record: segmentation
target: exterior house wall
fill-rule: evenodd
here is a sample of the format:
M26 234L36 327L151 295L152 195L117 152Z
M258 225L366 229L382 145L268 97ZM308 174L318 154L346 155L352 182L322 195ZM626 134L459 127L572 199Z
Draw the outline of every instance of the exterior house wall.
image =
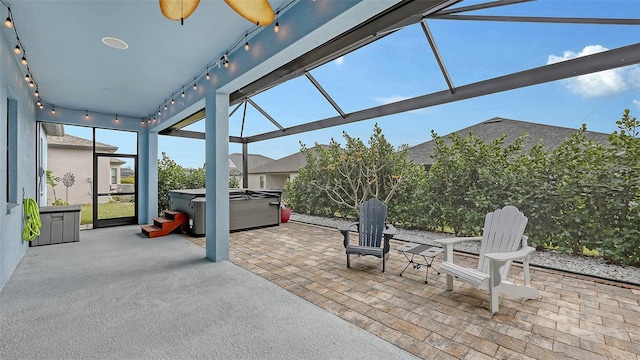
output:
M4 208L0 213L0 290L4 286L28 247L28 243L22 240L23 220L23 199L28 197L37 199L36 152L37 126L34 100L31 90L23 79L24 73L18 65L12 51L13 44L8 41L3 30L0 34L0 89L0 148L7 149L7 134L16 140L15 146L10 148L10 158L17 164L11 174L12 180L7 180L7 155L0 156L0 203ZM7 107L7 99L13 100L17 105L17 122L8 133ZM9 199L6 193L7 181L12 185Z
M68 188L68 201L66 195L66 188L60 179L57 183L56 190L56 196L63 201L67 201L71 204L91 204L93 191L93 155L91 149L49 147L47 156L48 160L47 169L52 171L54 176L61 178L69 171L75 176L75 182L73 186ZM99 176L99 193L107 193L110 189L110 167L109 158L100 157L98 163L99 168L98 172ZM47 187L47 203L50 204L54 201L53 192L50 186ZM108 202L108 198L102 196L99 200L100 203Z
M263 177L264 183L263 189L283 189L286 183L287 179L293 180L298 173L277 174L263 173L258 173L254 174L249 174L249 189L261 189L260 184L260 177Z

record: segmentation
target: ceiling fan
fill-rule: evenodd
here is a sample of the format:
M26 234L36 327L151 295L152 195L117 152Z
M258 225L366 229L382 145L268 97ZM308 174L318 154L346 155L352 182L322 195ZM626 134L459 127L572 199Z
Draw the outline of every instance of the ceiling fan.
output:
M241 16L253 23L259 26L266 26L272 23L275 16L272 8L267 0L224 0L228 5ZM200 0L159 0L160 9L163 15L171 20L180 21L183 26L184 19L188 18L198 7Z

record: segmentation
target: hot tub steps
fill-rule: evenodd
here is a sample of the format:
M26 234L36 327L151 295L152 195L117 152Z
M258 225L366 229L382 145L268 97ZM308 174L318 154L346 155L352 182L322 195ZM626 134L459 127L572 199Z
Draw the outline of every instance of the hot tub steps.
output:
M186 226L188 218L186 213L180 211L170 210L165 210L163 217L154 218L154 223L151 225L141 225L141 232L151 238L163 236L167 235L179 229L183 232L186 231Z

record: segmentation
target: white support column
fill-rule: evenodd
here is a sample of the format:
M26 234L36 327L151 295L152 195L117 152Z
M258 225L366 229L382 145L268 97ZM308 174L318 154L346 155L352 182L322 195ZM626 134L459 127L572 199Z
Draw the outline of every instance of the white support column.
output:
M158 177L158 132L152 132L140 131L139 138L138 168L137 172L138 176L138 190L137 194L139 207L138 218L139 224L149 224L153 222L153 218L158 216L158 185L157 181Z
M229 259L229 197L228 188L229 166L228 160L229 148L229 126L228 112L229 104L229 94L211 93L206 96L206 111L205 128L206 138L205 142L206 162L206 257L213 261L223 261Z

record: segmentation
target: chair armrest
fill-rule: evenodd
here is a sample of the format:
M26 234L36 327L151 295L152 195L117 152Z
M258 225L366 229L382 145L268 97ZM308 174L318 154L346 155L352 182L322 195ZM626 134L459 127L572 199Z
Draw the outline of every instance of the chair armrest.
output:
M353 226L359 227L359 223L358 222L347 225L343 225L338 227L338 229L343 236L343 242L345 249L349 244L349 234Z
M385 230L383 232L383 236L389 236L389 238L393 237L395 234L397 230L394 226L390 224L386 224L385 226Z
M483 237L456 237L452 238L447 238L434 240L435 243L441 244L444 249L445 256L445 261L453 263L453 245L457 243L469 241L481 241Z
M485 257L493 261L504 262L511 260L514 260L524 258L531 254L533 252L535 252L535 248L527 246L522 248L519 250L514 252L500 253L489 253L485 254Z
M454 237L452 238L447 238L432 240L435 242L440 244L444 246L452 244L454 244L467 241L481 241L483 237Z
M383 254L387 254L389 252L390 248L390 239L395 235L396 231L396 229L393 225L389 224L385 224L385 230L383 230Z

